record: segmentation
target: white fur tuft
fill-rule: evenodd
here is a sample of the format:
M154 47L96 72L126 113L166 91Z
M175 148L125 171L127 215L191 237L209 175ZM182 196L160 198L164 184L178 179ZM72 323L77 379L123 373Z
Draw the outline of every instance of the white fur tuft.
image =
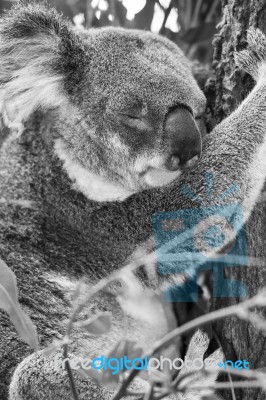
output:
M104 178L89 171L77 160L72 159L67 150L66 144L65 144L63 139L57 139L55 143L54 149L56 154L63 163L64 168L68 174L69 178L75 183L74 188L81 192L89 199L101 202L108 201L122 201L134 193L128 190L105 179Z

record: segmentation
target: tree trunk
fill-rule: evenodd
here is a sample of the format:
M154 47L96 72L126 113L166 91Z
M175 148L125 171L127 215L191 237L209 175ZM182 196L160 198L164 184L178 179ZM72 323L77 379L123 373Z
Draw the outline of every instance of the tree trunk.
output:
M251 78L244 73L235 69L234 58L234 52L243 49L246 44L245 38L247 29L252 26L257 27L266 33L266 0L222 0L223 14L222 20L218 27L218 32L214 40L214 67L216 74L215 90L216 96L214 111L216 122L220 121L232 112L248 93L254 84ZM235 361L239 359L246 360L250 363L250 368L265 368L266 358L265 333L260 332L250 324L234 318L228 318L217 323L215 327L227 358ZM244 267L226 268L225 274L227 278L241 280L247 287L249 297L255 295L259 289L266 285L266 269L265 265L266 255L266 206L265 200L258 203L246 227L246 231L248 247L248 256L258 258L258 266L251 265ZM258 390L245 389L236 391L236 399L247 400L260 400L265 399L265 392ZM214 308L219 308L241 301L236 298L227 298L223 299L214 299ZM224 399L233 399L229 390L223 393Z

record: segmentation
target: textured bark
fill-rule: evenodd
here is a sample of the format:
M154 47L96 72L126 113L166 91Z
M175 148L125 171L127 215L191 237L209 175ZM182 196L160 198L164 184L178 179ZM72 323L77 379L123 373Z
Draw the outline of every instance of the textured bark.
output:
M266 0L222 0L223 18L218 27L218 33L214 40L214 67L216 74L215 90L216 94L215 99L214 115L218 123L233 111L254 85L252 79L242 72L235 69L234 58L234 51L242 49L246 46L245 36L247 29L252 26L260 28L266 34ZM258 332L252 325L234 318L229 318L216 324L216 328L227 359L235 360L240 359L250 361L250 368L265 368L266 358L265 333ZM256 294L261 287L266 286L266 268L262 265L266 259L266 205L265 200L257 205L246 228L249 256L258 258L262 260L259 266L227 268L225 273L227 277L241 280L247 287L249 296ZM260 400L265 399L265 391L246 389L241 391L236 391L237 399L246 400ZM229 298L225 299L215 299L213 308L218 308L238 302L237 298ZM233 399L229 390L223 393L224 399Z

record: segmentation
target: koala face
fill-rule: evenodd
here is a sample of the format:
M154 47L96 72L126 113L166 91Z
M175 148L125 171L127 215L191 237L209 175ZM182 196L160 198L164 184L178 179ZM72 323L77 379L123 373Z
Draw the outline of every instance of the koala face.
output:
M181 51L175 45L160 37L146 32L107 28L90 32L83 39L89 43L88 49L92 41L94 47L89 64L84 75L84 81L80 88L81 92L76 94L76 100L82 113L77 119L75 127L71 123L71 129L64 131L65 146L61 143L61 157L66 161L66 150L91 173L95 176L95 185L108 187L109 197L114 192L114 198L126 198L131 194L151 187L162 186L176 179L186 167L193 165L201 153L201 136L194 118L200 116L205 108L205 99L192 76L188 64ZM56 144L57 151L60 157L60 145ZM69 166L68 172L72 174Z
M192 75L188 62L179 48L171 42L157 35L142 31L113 28L93 29L88 31L76 32L56 15L46 10L45 18L52 24L53 32L46 26L47 34L43 28L26 39L32 42L31 48L39 51L39 65L43 57L50 62L52 72L45 72L46 90L46 99L41 100L43 108L52 108L57 110L57 137L54 144L55 153L63 162L64 167L70 177L75 183L75 187L91 199L99 201L122 200L135 193L148 188L163 186L177 179L183 170L194 165L201 153L201 136L195 120L205 111L205 98ZM53 54L50 60L43 48L49 41L53 43ZM28 52L28 64L37 63ZM32 8L28 7L27 20ZM41 50L39 42L43 42Z

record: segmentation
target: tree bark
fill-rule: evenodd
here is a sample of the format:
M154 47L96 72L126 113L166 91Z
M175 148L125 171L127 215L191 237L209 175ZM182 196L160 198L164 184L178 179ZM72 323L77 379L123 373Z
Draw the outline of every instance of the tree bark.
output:
M218 33L214 39L214 68L216 75L216 80L213 84L216 95L215 97L214 116L217 123L230 114L246 96L254 84L251 78L247 74L235 69L234 52L245 48L246 43L245 38L247 29L252 26L257 27L266 33L266 0L222 0L223 14L222 20L218 27ZM216 324L215 328L223 347L227 359L236 360L247 360L250 364L250 368L265 368L266 360L266 348L265 344L266 334L261 332L249 323L233 318L228 318ZM246 232L248 247L248 256L258 258L259 265L255 266L251 264L245 267L226 268L225 273L226 278L241 280L247 286L249 297L255 295L259 289L266 285L266 269L265 265L266 255L266 205L265 200L258 203L246 227ZM246 400L260 400L265 399L265 392L258 390L245 389L235 391L237 399ZM214 299L213 307L217 309L241 301L236 298L227 298L223 299ZM223 392L224 399L232 399L231 391Z

